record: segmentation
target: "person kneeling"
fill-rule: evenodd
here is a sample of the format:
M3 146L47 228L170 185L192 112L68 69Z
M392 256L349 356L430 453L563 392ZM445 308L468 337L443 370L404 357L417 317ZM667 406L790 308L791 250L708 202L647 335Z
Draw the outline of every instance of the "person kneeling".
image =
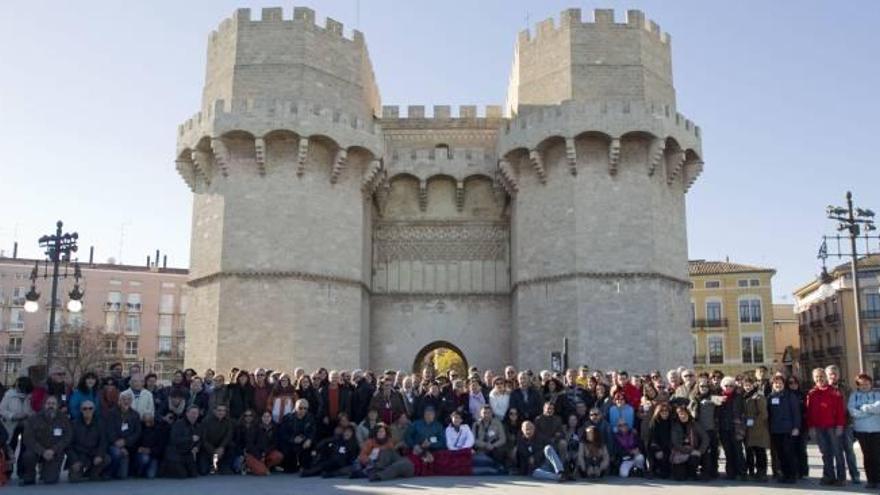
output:
M625 478L631 476L643 476L645 469L645 458L639 445L639 440L634 431L630 429L628 424L624 418L619 418L615 438L617 449L620 455L620 462L619 473L620 477Z
M73 425L73 434L71 443L67 451L67 461L69 468L69 481L78 482L87 478L92 481L100 480L101 475L109 462L109 457L107 453L107 441L103 426L95 415L95 404L88 399L80 403L80 415Z
M607 474L610 463L610 458L607 447L603 443L602 436L594 426L588 426L584 432L584 440L580 445L580 449L578 455L578 468L581 475L589 479L598 479Z
M680 405L676 407L676 419L672 425L670 434L672 447L670 457L671 462L672 476L676 481L697 480L697 468L702 464L701 460L709 445L708 436L698 422L694 420L686 406Z

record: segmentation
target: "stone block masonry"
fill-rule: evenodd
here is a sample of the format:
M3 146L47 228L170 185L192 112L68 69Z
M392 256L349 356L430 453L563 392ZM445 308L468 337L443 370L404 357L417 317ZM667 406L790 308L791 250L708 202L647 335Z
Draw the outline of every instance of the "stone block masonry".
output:
M612 10L596 10L588 22L573 8L518 35L505 106L382 106L364 35L330 18L319 24L313 10L297 7L289 17L281 8L266 8L256 20L249 9L240 9L209 35L207 73L200 111L179 127L175 167L194 194L191 265L192 303L187 322L187 367L269 366L278 369L329 367L411 368L420 352L444 343L462 352L469 364L498 368L507 363L538 370L549 366L550 352L560 349L563 336L570 340L570 363L605 367L625 365L637 372L689 363L692 346L688 318L685 194L703 169L700 128L676 111L669 36L637 10L618 23Z

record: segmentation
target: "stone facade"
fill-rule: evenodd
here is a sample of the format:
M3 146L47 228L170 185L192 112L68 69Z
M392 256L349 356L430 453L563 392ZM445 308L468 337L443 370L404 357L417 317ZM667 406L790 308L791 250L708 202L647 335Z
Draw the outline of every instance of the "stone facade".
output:
M569 338L570 362L645 370L691 362L691 341L688 336L688 282L684 195L703 168L699 128L676 112L669 37L639 11L627 11L626 22L615 23L613 10L596 10L592 21L583 21L577 8L564 11L559 22L550 19L518 35L506 106L434 107L430 116L423 106L382 106L363 35L343 36L343 25L331 19L318 27L313 10L297 7L291 20L278 8L268 8L257 21L242 8L210 35L202 110L179 128L176 167L194 194L191 280L193 299L188 315L187 366L224 368L229 366L410 368L419 351L440 342L456 347L472 365L499 367L508 362L534 368L548 367L549 354Z

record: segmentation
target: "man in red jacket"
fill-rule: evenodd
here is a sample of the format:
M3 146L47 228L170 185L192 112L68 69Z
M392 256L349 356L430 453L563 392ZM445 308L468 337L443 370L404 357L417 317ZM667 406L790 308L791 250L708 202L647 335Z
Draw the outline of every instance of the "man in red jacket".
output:
M829 386L824 368L815 368L812 373L814 388L808 392L806 400L806 413L805 422L821 451L823 463L823 476L820 484L842 486L846 480L844 458L842 449L839 440L845 425L845 410L841 393L836 389Z

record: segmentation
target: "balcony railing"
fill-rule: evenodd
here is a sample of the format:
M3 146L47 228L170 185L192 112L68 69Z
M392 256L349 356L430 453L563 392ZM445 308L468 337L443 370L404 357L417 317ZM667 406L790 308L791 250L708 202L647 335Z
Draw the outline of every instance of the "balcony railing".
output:
M719 319L694 319L692 322L692 328L726 328L728 325L728 318L721 318Z
M183 359L185 351L184 345L185 343L185 337L179 334L178 335L168 336L159 336L158 339L157 356L162 359Z
M869 343L864 346L864 352L880 353L880 343Z
M812 357L815 359L823 359L825 356L825 350L817 350L812 353Z
M810 322L810 326L813 328L822 328L823 326L823 321L820 319L815 319L817 320L813 320Z
M841 354L842 352L842 347L840 346L832 346L827 349L828 355L833 356L837 356Z
M880 310L864 310L861 314L863 319L880 319Z
M799 356L801 362L809 362L812 357L811 353L809 352L801 351Z
M698 355L698 354L693 356L693 364L697 365L698 364L705 364L706 362L706 355Z
M825 316L824 321L827 323L835 323L839 321L840 317L838 313L833 313Z

